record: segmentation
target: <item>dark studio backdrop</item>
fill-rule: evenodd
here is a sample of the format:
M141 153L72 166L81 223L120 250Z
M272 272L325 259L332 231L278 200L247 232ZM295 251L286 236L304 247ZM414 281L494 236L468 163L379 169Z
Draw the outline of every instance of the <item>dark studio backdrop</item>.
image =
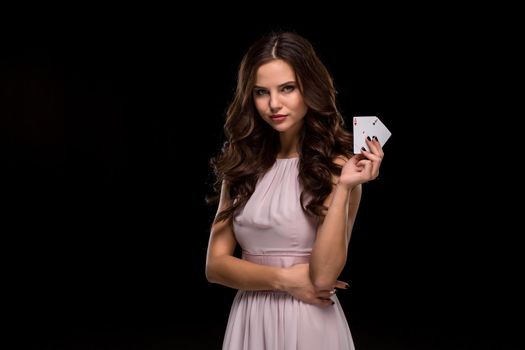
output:
M9 298L9 323L15 340L31 349L219 349L235 290L206 282L204 272L209 226L217 208L204 205L204 195L211 193L212 179L207 160L221 147L223 118L234 89L237 69L242 55L252 41L272 29L292 29L310 39L334 77L342 112L348 121L355 115L378 115L392 132L379 179L364 186L363 199L351 241L348 263L340 279L350 281L350 290L338 292L358 349L494 349L503 344L510 350L513 329L502 316L511 302L499 295L494 261L499 252L488 254L489 238L480 232L482 225L491 225L490 220L480 222L477 199L467 178L481 166L475 162L465 165L449 155L449 143L466 136L458 85L463 81L455 72L462 58L451 55L464 49L452 36L421 20L400 21L382 19L383 26L368 25L366 20L334 24L262 24L239 27L226 25L205 27L200 34L170 21L105 20L76 22L73 17L67 24L15 27L16 35L7 36L1 58L1 127L5 246ZM462 165L466 171L452 171Z

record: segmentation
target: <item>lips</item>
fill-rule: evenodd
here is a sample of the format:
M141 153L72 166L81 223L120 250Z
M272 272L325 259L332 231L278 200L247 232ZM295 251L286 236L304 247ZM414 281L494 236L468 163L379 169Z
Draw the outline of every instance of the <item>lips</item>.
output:
M274 120L282 120L287 117L286 116L286 115L277 114L275 115L270 116L271 119Z

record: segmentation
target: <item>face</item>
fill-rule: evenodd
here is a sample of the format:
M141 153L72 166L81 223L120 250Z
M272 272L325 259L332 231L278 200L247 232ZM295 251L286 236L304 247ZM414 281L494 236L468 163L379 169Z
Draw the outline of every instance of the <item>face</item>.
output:
M283 60L277 59L269 62L259 67L256 74L256 79L253 94L256 109L262 118L276 130L282 133L298 133L304 122L304 117L308 109L304 101L302 93L300 92L293 68Z

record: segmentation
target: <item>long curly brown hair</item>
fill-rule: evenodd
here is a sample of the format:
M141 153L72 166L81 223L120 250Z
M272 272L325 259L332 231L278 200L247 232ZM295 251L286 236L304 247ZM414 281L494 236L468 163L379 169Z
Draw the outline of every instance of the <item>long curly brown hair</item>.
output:
M299 180L303 190L300 198L302 210L308 215L315 217L324 217L327 207L322 204L333 189L332 175L340 176L341 166L333 162L337 156L352 157L352 136L345 128L344 120L337 107L336 92L331 75L316 54L312 45L308 40L292 32L271 33L258 40L251 46L243 58L239 67L236 91L232 102L228 108L224 128L226 139L219 153L210 159L210 166L215 176L214 195L206 197L208 204L218 201L222 182L228 183L231 204L216 215L213 223L232 218L236 210L244 206L254 191L258 179L274 164L279 148L279 136L277 131L272 128L258 115L253 98L253 91L257 69L262 65L272 60L279 59L283 60L293 67L299 87L308 110L305 116L299 142ZM308 203L304 203L307 193L311 199Z

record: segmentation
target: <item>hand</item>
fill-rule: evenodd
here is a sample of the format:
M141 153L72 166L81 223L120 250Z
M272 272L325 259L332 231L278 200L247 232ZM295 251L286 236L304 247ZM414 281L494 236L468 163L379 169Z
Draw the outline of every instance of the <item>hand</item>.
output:
M370 151L362 150L362 154L358 154L349 159L342 168L341 175L338 182L351 188L363 183L376 179L379 174L379 170L384 154L381 146L376 137L374 137L371 140L365 139Z
M321 306L326 306L333 305L333 301L329 298L335 293L335 288L347 289L348 285L347 283L337 280L332 289L328 290L318 291L310 280L309 269L309 263L304 263L302 264L297 264L291 267L285 269L286 278L285 276L286 283L284 289L294 297L306 303Z

